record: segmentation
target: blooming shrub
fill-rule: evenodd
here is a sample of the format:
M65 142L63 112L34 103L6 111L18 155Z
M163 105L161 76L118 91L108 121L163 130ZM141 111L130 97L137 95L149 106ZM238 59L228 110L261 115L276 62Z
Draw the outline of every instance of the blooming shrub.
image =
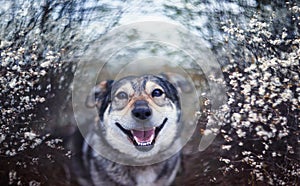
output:
M271 185L292 185L299 182L300 170L300 164L299 160L300 152L300 127L299 123L300 111L300 41L298 28L300 24L300 8L296 6L290 6L289 11L295 27L294 34L282 27L282 34L275 34L271 31L275 21L266 22L259 19L259 17L253 17L247 27L242 28L230 22L224 24L223 29L227 34L226 38L229 43L234 42L238 44L238 48L233 49L228 57L230 62L223 70L228 90L228 101L224 108L228 109L222 121L221 134L224 142L222 146L223 152L219 160L225 164L222 170L226 173L245 171L249 171L250 175L250 183L260 182L267 183Z
M51 136L45 132L47 120L37 115L45 114L50 109L43 104L46 103L47 99L51 100L51 96L63 81L59 82L50 79L52 73L60 74L64 66L60 63L60 54L49 51L43 56L39 56L39 52L36 45L25 47L3 47L0 51L0 71L1 75L0 80L0 110L0 157L1 155L0 165L2 166L0 174L1 179L0 184L4 185L8 184L13 185L31 184L38 185L46 181L41 172L47 170L42 166L50 167L53 160L58 158L63 159L62 155L57 156L57 153L63 153L62 140Z

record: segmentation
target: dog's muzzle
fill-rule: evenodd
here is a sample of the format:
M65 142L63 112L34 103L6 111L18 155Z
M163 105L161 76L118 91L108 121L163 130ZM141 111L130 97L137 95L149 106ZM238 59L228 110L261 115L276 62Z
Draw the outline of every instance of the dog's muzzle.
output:
M155 141L160 131L161 131L168 119L166 118L165 118L160 126L156 127L151 128L153 129L145 130L136 130L134 129L128 130L123 127L122 127L120 123L116 123L116 125L120 128L122 132L126 134L128 138L138 150L143 151L148 151L152 149L154 147Z

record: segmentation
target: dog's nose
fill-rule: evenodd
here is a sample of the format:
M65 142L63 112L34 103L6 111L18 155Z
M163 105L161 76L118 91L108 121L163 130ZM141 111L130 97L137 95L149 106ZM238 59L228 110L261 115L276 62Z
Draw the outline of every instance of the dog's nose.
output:
M134 103L134 109L132 111L133 116L138 119L143 120L145 120L151 117L152 113L152 111L149 107L147 102L143 100L139 100Z

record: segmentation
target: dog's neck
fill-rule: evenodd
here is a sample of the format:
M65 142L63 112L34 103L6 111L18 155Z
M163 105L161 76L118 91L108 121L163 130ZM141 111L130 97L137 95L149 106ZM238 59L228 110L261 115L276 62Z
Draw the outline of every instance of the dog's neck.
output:
M94 183L99 183L96 185L106 185L110 182L115 183L118 185L141 185L145 186L150 185L169 185L175 177L176 173L179 168L180 160L180 154L178 153L166 160L155 164L142 166L135 166L123 165L112 161L100 155L90 147L87 147L87 149L84 149L84 159L85 163L91 168L90 171L91 178L92 178ZM89 138L90 142L97 141L98 145L107 146L101 136L94 133ZM106 150L111 150L110 148Z
M156 164L144 166L129 166L118 164L100 156L98 156L94 159L90 159L91 171L91 175L94 183L102 183L98 185L103 185L103 180L109 179L113 182L119 185L139 185L144 186L149 185L169 185L173 180L179 167L180 161L179 154L176 155L167 160ZM101 170L101 172L98 171Z

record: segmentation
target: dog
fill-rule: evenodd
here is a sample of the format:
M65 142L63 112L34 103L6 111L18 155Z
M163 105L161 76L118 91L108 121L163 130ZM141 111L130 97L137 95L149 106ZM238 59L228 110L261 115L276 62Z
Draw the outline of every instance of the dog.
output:
M166 186L171 184L174 180L177 173L180 168L181 156L181 152L175 149L180 149L180 142L179 135L181 127L181 106L180 93L190 91L190 86L183 76L172 73L165 73L157 75L128 76L115 81L111 80L103 81L93 88L86 100L87 107L96 107L98 112L98 119L86 135L81 154L83 165L79 168L84 170L85 175L80 177L78 182L82 185L118 185L131 186L135 185L140 186Z

